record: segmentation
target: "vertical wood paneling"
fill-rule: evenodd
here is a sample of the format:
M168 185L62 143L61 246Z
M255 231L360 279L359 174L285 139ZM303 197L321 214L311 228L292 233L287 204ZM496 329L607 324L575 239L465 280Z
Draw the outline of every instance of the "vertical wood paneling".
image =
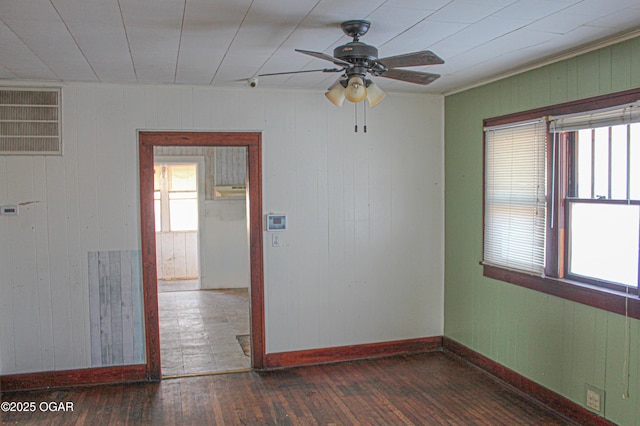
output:
M569 98L568 91L568 66L567 61L549 65L547 68L549 72L549 104L554 104L562 102Z
M266 128L265 111L271 106L271 95L266 92L258 90L238 90L236 93L240 108L239 115L240 122L237 128L248 131L260 131Z
M273 329L273 334L280 334L278 330L289 330L286 334L286 347L300 347L300 331L296 320L299 316L299 306L297 302L299 298L298 274L299 256L298 250L293 249L302 245L301 236L302 228L295 223L300 216L297 207L297 176L298 171L296 141L297 125L288 125L286 136L282 154L285 162L283 188L285 192L285 198L280 205L272 205L272 211L286 212L293 220L289 231L284 236L287 242L287 249L282 263L294 266L285 269L283 282L277 286L282 288L281 294L286 302L285 309L279 315L283 317L280 329ZM289 104L284 115L291 119L291 123L296 123L297 115L296 94L289 94L287 100ZM268 277L264 280L267 287L270 281ZM276 345L272 345L274 352L278 350ZM277 263L272 263L272 268L276 267ZM264 170L269 170L266 164ZM265 180L266 185L270 180ZM294 327L290 325L295 323Z
M318 341L331 342L336 332L332 330L330 321L323 320L325 312L332 312L331 295L328 291L322 291L323 285L329 282L328 265L329 253L330 249L328 231L329 218L328 207L330 196L328 185L328 120L328 105L323 98L313 98L312 108L315 112L315 133L321 142L316 147L317 169L317 192L316 196L317 202L316 206L317 212L317 255L316 280L318 284L316 302L319 319L318 324Z
M640 39L634 39L622 43L446 98L446 217L445 334L504 365L580 404L585 404L585 382L606 391L605 416L618 424L638 424L638 395L631 393L629 398L622 398L622 375L624 360L624 317L508 284L487 279L482 276L482 268L475 266L481 257L482 241L482 134L480 125L482 119L547 105L638 87L640 71ZM640 345L638 331L640 321L631 320L630 381L637 390L640 385L637 358ZM548 102L544 102L545 96L540 93L548 93Z
M578 76L579 70L579 64L577 58L573 58L566 61L567 67L567 87L566 91L567 95L567 100L574 100L579 98L579 80Z
M98 266L99 262L98 257L98 252L93 251L88 253L88 273L89 295L90 328L91 342L91 366L97 367L102 366L102 341L96 336L100 336L100 283Z
M246 182L246 148L240 147L218 147L213 149L215 160L214 172L215 170L215 185L244 185Z
M612 49L603 49L598 52L599 84L599 93L606 93L612 91L612 73L614 72L612 68Z
M96 92L96 131L100 141L97 145L96 155L101 167L96 168L97 176L97 190L99 194L97 215L99 231L99 240L101 248L112 250L120 249L121 243L127 241L127 231L122 220L122 216L125 209L124 199L122 195L126 191L125 172L125 165L122 159L125 144L123 132L123 89L99 88ZM112 193L116 196L106 196Z
M119 365L123 363L122 356L122 341L123 337L122 322L122 296L121 287L123 270L122 269L122 264L119 252L109 251L109 274L107 279L109 288L109 301L110 319L111 323L110 327L111 333L111 354L110 365Z
M73 367L73 357L69 357L69 351L73 346L71 308L71 294L69 284L68 244L66 222L67 213L64 160L60 157L47 158L46 167L46 195L47 219L48 227L47 232L51 282L50 291L51 304L57 308L53 310L52 323L57 325L53 328L54 356L56 367L60 369L68 369Z
M640 69L640 43L634 42L636 43L629 43L631 51L630 59L631 69L631 78L630 87L640 87L640 72L637 71Z
M13 371L15 364L14 323L13 311L14 307L12 293L12 283L8 281L11 276L10 247L8 244L0 244L0 275L6 278L0 286L0 323L3 325L0 328L0 347L5 349L0 351L0 374L5 371ZM7 157L0 157L0 202L5 203L11 202L8 197L9 185L7 165ZM5 220L11 217L0 218L0 241L9 241L10 236L9 231L13 221Z
M37 286L38 280L34 259L36 244L36 235L35 228L37 208L45 208L37 203L23 206L19 216L15 216L9 231L9 240L16 242L13 246L9 257L11 265L10 278L9 284L12 290L14 327L14 339L15 363L12 370L18 372L33 371L40 366L42 354L40 341L33 338L40 335L40 320L36 302L38 298ZM34 201L34 178L35 174L33 157L19 157L9 163L7 168L8 176L21 176L22 180L10 183L9 187L8 198L17 203L29 201ZM44 226L41 222L38 226Z
M385 141L392 139L397 129L393 126L379 126L381 119L376 109L369 109L367 113L369 124L369 131L381 133L381 138L371 141L369 155L369 168L374 171L369 180L370 208L370 224L372 231L371 259L374 265L385 265L389 263L389 245L392 239L392 216L393 208L391 198L391 188L393 176L389 159L392 158L395 147ZM396 326L393 297L398 294L391 286L387 286L384 290L370 294L373 300L379 310L384 313L383 317L392 319L386 327L379 327L380 334L376 340L387 340L402 333L401 328ZM391 283L397 281L391 268L374 270L381 282Z
M158 105L158 94L156 86L149 86L144 88L145 92L144 98L145 110L145 120L144 124L143 129L156 129L160 128L159 122Z
M346 291L344 270L346 262L345 247L343 238L345 230L344 209L345 197L344 199L345 187L344 165L345 157L343 151L345 145L339 136L345 128L341 125L328 126L327 137L328 199L327 208L328 224L327 228L328 240L328 258L327 262L328 276L327 282L329 301L333 313L329 318L329 325L331 332L331 341L341 346L346 341L345 334L337 331L341 328L349 326L346 320L348 314L346 298L340 296ZM328 121L338 124L343 124L340 118L342 110L335 108L327 111Z
M126 248L137 248L141 246L139 227L140 219L139 196L139 191L137 186L130 183L138 181L138 153L137 144L132 142L137 136L137 130L146 127L145 118L144 88L134 87L124 90L123 104L122 108L124 112L123 117L123 155L121 159L124 165L125 185L124 190L125 218L125 226L127 237L127 241Z
M230 127L227 127L223 120L223 112L226 108L225 101L223 95L223 90L217 90L211 92L211 104L212 108L211 119L211 129L222 130L228 129Z
M611 90L614 92L623 90L628 87L632 87L631 82L631 47L628 43L611 46L611 62L610 69L615 70L616 78L611 80Z
M175 259L174 266L175 264L175 271L174 273L175 277L186 277L186 233L173 233L174 235L173 243L174 251L173 255Z
M189 87L184 87L186 88L182 88L180 95L180 117L181 119L180 128L185 129L190 129L194 128L193 93L193 88Z
M150 128L173 129L177 129L181 128L182 121L181 98L181 93L183 89L177 86L159 86L156 88L157 92L157 115L158 121L157 126Z
M600 83L600 74L599 51L587 53L576 58L577 70L577 77L578 85L577 98L586 98L597 95L599 93Z
M622 395L625 391L623 380L625 357L631 355L626 349L625 339L631 328L626 322L623 316L612 314L607 314L606 329L607 341L604 349L607 351L605 355L606 361L603 366L606 369L603 375L606 379L609 391ZM622 398L612 398L607 405L607 417L617 424L630 424L628 418L626 423L623 420L625 410L625 406L629 401ZM628 326L629 330L625 330Z
M122 348L122 363L124 364L127 359L130 363L134 358L134 331L133 320L135 313L140 311L134 311L132 287L140 282L132 282L132 260L131 252L123 252L121 258L120 288L121 298L121 322L122 338L121 342ZM134 307L139 309L139 306Z
M199 240L197 232L189 232L185 234L185 277L197 277L200 275L199 272L198 262L199 256L198 254L199 250Z
M85 320L88 316L88 287L83 279L83 261L85 257L81 251L81 231L80 227L79 186L78 129L77 124L79 116L76 87L66 89L63 100L63 110L68 123L73 123L64 128L64 162L65 180L64 185L65 191L67 244L68 282L71 325L70 331L72 338L72 357L71 355L72 366L87 365L90 361L89 327L90 323Z
M76 120L67 122L67 115L63 115L63 131L72 124L77 136L77 180L74 184L77 188L78 207L77 218L79 261L81 265L81 285L83 289L84 302L80 302L83 307L83 317L76 320L85 324L89 324L89 314L87 283L89 283L87 257L86 252L99 249L97 215L98 195L96 189L97 176L96 171L98 165L96 153L97 136L95 124L95 86L81 86L73 87L76 99L68 98L63 94L63 100L76 103L77 116L68 118ZM87 361L83 364L75 364L88 367L93 356L93 347L87 354ZM85 327L85 342L90 342L90 327ZM65 138L62 143L65 150L67 142ZM69 187L70 192L73 187Z
M237 129L243 128L242 123L245 116L244 112L241 109L238 91L231 89L223 89L220 94L223 107L220 113L221 122L220 123L222 130Z
M199 277L198 266L198 231L194 232L162 232L156 233L156 246L158 270L159 273L158 278L167 280L178 279L193 279Z
M132 284L131 303L133 314L133 364L139 364L144 363L146 355L145 346L144 319L142 314L143 310L142 280L141 263L141 252L137 250L130 252L131 260L131 280Z
M16 312L10 315L22 332L34 330L42 335L47 327L57 352L52 368L81 368L131 357L140 362L145 357L143 319L127 314L142 301L138 260L131 262L131 283L120 274L119 287L107 289L90 283L111 282L104 255L93 258L88 253L129 252L140 248L137 142L135 131L139 129L196 128L263 131L263 210L289 214L290 229L283 233L283 247L275 248L265 241L266 345L269 352L325 347L442 334L442 264L435 253L442 249L441 232L442 200L434 186L433 172L442 173L441 106L437 97L395 94L375 109L369 110L369 133L362 133L362 111L360 107L360 132L353 133L353 104L338 109L327 103L321 93L290 91L274 97L269 91L189 87L74 84L64 87L65 156L42 162L38 173L31 158L0 158L9 180L7 203L33 200L36 173L42 184L41 191L53 205L26 205L18 218L8 218L19 225L3 230L11 241L21 241L15 251L0 251L11 272L9 301ZM13 330L1 336L3 374L43 370L45 337L23 339ZM41 250L42 266L45 258L56 259L50 267L50 285L61 291L57 295L38 297L38 274L32 263L37 250ZM95 345L94 334L101 331L110 338L118 335L122 345ZM129 291L133 302L116 307L105 303L128 297ZM28 307L40 297L38 315L27 315ZM104 326L96 327L95 311L103 315ZM46 321L47 311L64 322Z
M111 291L109 278L110 270L109 259L109 251L102 251L98 253L98 279L100 323L99 333L97 337L100 341L101 357L102 365L112 365L111 326Z
M576 349L573 339L573 332L575 324L575 311L576 305L568 302L563 302L563 314L562 333L563 337L562 356L562 360L560 364L562 367L562 384L560 393L569 397L575 397L578 391L579 385L573 372L574 366L573 360L577 355L574 354Z
M287 169L285 156L287 149L287 129L291 128L286 124L291 122L291 104L287 101L276 103L266 110L266 120L269 124L264 134L265 143L270 140L280 140L282 143L269 149L264 149L264 165L263 170L265 181L270 181L270 185L264 187L265 213L285 211L285 202L287 198L286 179ZM273 284L265 286L265 314L269 321L265 324L267 335L274 336L266 341L266 353L274 352L273 348L288 347L288 334L274 332L287 327L286 313L288 309L286 283L286 268L271 268L269 265L284 264L291 243L290 232L287 232L283 247L277 250L265 250L265 280ZM271 244L270 235L266 233L265 238L267 247ZM286 210L290 214L290 210Z
M161 257L162 261L158 268L161 270L161 277L166 278L170 278L175 276L175 257L173 256L174 250L174 241L172 233L161 233L159 235L161 242Z
M530 85L530 89L531 103L534 105L539 105L541 106L550 104L550 92L551 80L549 67L545 67L535 71L537 71L534 76L533 72L529 77L528 85ZM523 100L524 103L527 100Z
M318 179L317 174L318 168L317 147L321 142L314 138L317 131L315 115L316 111L312 106L314 100L301 94L295 96L296 110L296 129L294 153L295 180L296 217L297 238L299 242L299 248L296 252L297 261L295 274L297 283L297 303L299 311L298 333L298 345L305 348L313 347L319 338L319 321L318 290L321 284L318 280L318 265L316 257L319 252L317 232L308 232L318 228Z
M34 192L32 201L36 201L33 205L35 225L35 253L34 266L36 270L37 278L33 283L37 290L37 308L35 302L30 309L38 310L36 317L40 324L38 336L40 340L41 362L45 368L53 369L56 352L54 344L53 315L50 301L54 295L52 290L51 257L56 255L49 252L49 237L48 232L50 207L47 190L48 184L46 163L44 157L34 159L33 178ZM57 195L51 194L52 199L61 193L56 191Z
M140 257L138 251L102 251L88 253L89 272L91 331L91 367L102 366L125 365L143 362L144 334L141 329L142 319L142 302L140 293L141 283L139 268Z
M193 95L193 125L195 129L208 130L212 129L212 104L211 99L212 91L208 89L200 89L198 90L194 90Z

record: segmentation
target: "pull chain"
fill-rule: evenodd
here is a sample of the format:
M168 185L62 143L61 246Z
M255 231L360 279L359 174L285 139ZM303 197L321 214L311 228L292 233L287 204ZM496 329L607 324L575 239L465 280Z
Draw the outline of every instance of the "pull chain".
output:
M367 133L367 127L366 110L366 101L363 101L363 108L364 114L363 112L364 118L364 133Z
M355 131L357 134L358 130L358 120L357 107L357 103L354 103L355 117Z

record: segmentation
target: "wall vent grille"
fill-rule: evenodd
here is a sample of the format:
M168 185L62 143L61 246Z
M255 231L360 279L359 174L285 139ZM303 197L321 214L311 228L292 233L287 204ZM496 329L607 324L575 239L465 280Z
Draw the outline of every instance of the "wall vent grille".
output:
M7 155L62 155L61 130L61 88L31 88L1 87L0 92L0 154Z

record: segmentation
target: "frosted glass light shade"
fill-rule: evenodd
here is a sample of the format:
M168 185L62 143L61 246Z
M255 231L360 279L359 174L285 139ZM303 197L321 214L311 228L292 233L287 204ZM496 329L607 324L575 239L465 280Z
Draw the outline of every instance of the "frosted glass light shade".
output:
M338 107L342 106L345 99L345 89L340 82L340 79L331 86L325 94L328 100Z
M376 105L383 100L386 94L381 88L374 83L371 83L367 89L367 99L371 107Z
M362 79L358 76L354 76L349 79L348 85L345 90L345 95L346 99L352 102L360 102L364 100L367 96L367 89Z

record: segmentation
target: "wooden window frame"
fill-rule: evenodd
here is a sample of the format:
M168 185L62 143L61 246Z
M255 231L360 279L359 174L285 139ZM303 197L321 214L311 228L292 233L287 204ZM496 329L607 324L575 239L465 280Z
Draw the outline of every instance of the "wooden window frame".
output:
M559 164L565 165L569 155L566 137L554 139L552 134L547 134L547 178L548 196L547 239L546 252L545 276L536 276L521 272L509 270L492 265L483 265L483 276L503 281L615 313L628 316L640 320L640 286L636 289L618 285L608 285L596 280L572 280L570 276L565 276L567 254L566 239L567 206L565 204L568 175L566 167L553 167ZM631 103L640 100L640 88L535 109L487 119L483 121L483 127L490 127L525 121L545 116L579 113ZM483 186L483 235L484 231L484 184ZM485 158L483 145L483 170Z

